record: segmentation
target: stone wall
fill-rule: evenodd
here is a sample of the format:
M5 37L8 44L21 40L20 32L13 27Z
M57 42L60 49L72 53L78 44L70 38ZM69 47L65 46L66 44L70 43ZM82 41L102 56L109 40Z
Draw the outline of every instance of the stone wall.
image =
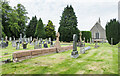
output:
M73 48L73 46L64 46L66 47L55 48L57 47L48 48L36 49L32 50L18 51L14 52L13 55L13 61L15 61L13 62L20 61L34 57L39 56L45 55L53 53L58 53L58 51L61 52L69 50L72 50Z

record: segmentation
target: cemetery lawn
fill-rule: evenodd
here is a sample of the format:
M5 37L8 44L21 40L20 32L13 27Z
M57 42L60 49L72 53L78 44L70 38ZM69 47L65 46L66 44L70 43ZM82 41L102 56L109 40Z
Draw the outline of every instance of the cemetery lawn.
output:
M2 74L118 74L118 45L113 46L113 47L107 43L101 44L102 43L98 44L101 46L98 48L94 48L94 45L92 44L90 45L89 43L85 45L87 46L85 47L89 46L92 48L84 53L86 54L80 54L80 49L79 47L77 48L79 53L79 57L75 59L73 58L71 58L71 54L72 50L67 51L59 53L50 54L50 55L41 56L25 60L21 62L14 63L10 63L4 64L2 66ZM1 58L9 58L9 56L7 57L3 55L3 52L9 52L10 58L11 58L13 52L16 51L14 47L14 50L10 50L8 49L13 49L9 47L5 49L2 49L2 53L3 57ZM33 49L33 46L29 46L29 49ZM61 46L65 46L67 45L63 45ZM27 48L26 50L28 50ZM17 51L19 51L18 49Z

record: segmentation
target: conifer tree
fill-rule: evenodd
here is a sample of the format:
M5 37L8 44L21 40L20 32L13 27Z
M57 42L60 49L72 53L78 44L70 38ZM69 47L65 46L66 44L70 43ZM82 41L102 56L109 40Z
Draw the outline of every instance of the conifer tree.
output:
M73 8L72 5L68 6L68 4L66 8L64 8L64 11L63 11L61 19L59 25L60 23L60 26L58 30L58 31L60 34L60 41L63 41L68 42L73 41L73 34L77 34L79 38L79 28L78 30L77 25L78 21L77 23L77 17L76 16Z
M35 36L41 38L45 38L46 34L45 32L45 28L41 19L41 17L38 22L36 27Z
M55 39L56 33L55 35L56 31L55 33L55 27L52 22L53 21L49 20L47 26L45 28L46 33L46 37L49 38L49 36L52 40Z

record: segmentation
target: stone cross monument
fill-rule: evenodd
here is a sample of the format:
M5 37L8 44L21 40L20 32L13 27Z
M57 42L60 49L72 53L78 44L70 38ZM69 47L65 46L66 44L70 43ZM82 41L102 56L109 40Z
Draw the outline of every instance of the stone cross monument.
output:
M77 58L79 55L77 49L77 35L75 33L73 36L73 50L71 54L72 59L73 58Z
M80 33L80 42L82 42L81 35L82 37L82 33L80 31L79 35Z
M56 37L56 41L54 45L55 48L56 46L57 50L56 52L60 52L58 51L62 48L61 47L59 39L60 35L59 32L57 32Z

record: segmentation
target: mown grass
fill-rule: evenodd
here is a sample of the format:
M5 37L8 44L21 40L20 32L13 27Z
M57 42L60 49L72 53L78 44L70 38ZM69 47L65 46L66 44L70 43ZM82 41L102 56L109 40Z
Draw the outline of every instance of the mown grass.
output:
M25 60L21 62L13 63L3 64L2 67L2 74L118 74L118 45L112 46L107 43L101 44L97 44L101 46L98 48L94 48L94 44L91 44L87 43L86 46L91 46L91 49L85 52L87 53L83 54L80 54L80 48L78 47L77 49L79 53L79 57L75 59L73 58L71 58L71 54L72 50L67 51L59 53L52 54L48 55L42 56L37 57ZM16 50L11 50L10 53L11 53ZM7 47L6 49L2 50L3 51L7 50L8 53ZM33 49L33 46L30 48ZM13 48L8 47L11 49ZM66 45L61 45L64 46Z

